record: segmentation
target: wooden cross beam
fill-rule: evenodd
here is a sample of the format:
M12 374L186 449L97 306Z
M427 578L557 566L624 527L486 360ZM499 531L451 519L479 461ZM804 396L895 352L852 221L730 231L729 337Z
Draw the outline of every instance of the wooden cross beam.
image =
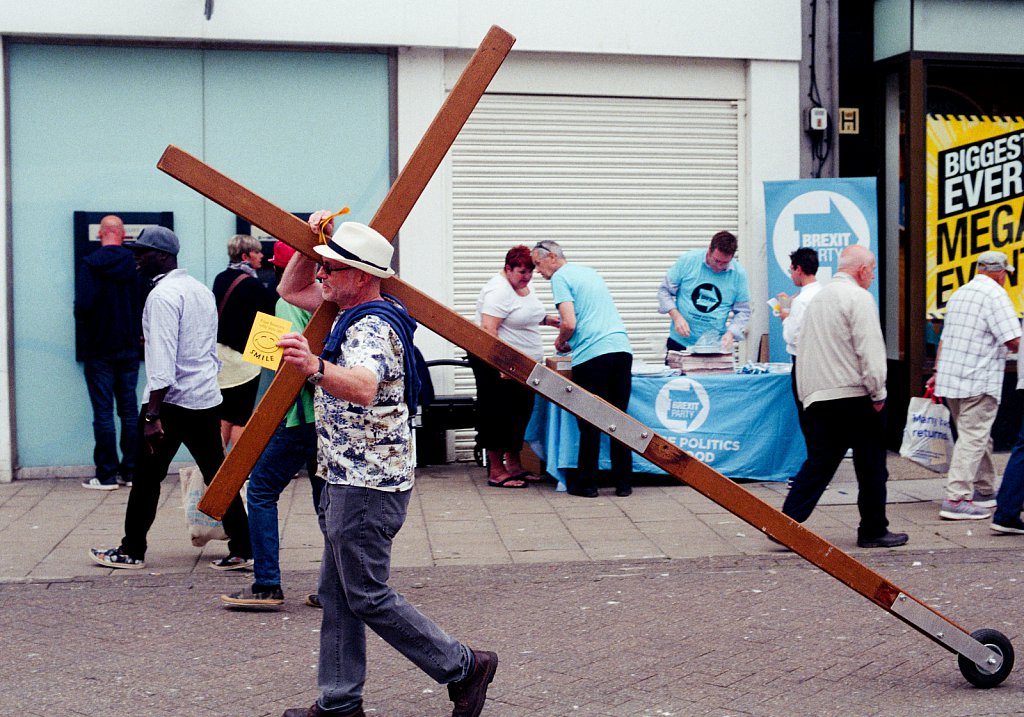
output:
M1003 682L1013 664L1012 648L1005 637L993 630L979 631L987 639L984 643L824 539L810 531L623 412L489 334L465 318L395 276L384 281L381 289L397 297L421 324L596 427L759 530L783 544L825 572L959 656L961 671L975 686L990 687ZM499 28L492 28L371 223L384 237L392 238L515 40ZM314 242L307 223L263 199L185 152L169 146L157 166L193 189L314 259ZM288 366L281 369L199 506L214 518L222 516L306 378ZM318 352L338 307L324 304L315 314L305 332L314 352Z

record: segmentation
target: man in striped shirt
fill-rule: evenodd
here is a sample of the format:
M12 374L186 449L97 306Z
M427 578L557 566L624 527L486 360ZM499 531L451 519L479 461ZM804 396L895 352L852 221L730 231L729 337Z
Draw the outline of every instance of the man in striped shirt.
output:
M987 519L996 504L991 432L1001 397L1007 351L1017 351L1021 335L1021 325L1004 285L1008 273L1014 272L1004 253L988 250L978 256L975 277L951 295L947 305L943 330L938 349L936 373L928 382L937 396L945 398L957 427L958 437L953 450L940 517L949 520L970 520Z

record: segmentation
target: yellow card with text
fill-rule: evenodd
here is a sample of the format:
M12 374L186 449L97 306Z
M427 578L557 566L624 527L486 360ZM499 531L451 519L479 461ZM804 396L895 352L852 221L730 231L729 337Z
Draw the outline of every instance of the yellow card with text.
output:
M276 345L283 334L289 332L291 328L291 322L275 316L261 312L257 312L243 354L243 358L251 363L274 370L278 369L283 350Z

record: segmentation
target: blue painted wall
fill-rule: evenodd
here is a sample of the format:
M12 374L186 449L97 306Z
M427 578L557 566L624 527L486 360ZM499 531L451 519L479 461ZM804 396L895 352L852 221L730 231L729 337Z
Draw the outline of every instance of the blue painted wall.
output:
M155 169L166 144L175 144L292 212L352 206L352 219L368 222L389 188L389 58L383 54L233 51L11 44L10 56L11 155L15 412L18 467L90 465L92 450L91 413L80 365L74 361L72 212L77 211L174 211L175 229L182 243L179 263L208 286L227 263L226 241L235 231L234 216Z

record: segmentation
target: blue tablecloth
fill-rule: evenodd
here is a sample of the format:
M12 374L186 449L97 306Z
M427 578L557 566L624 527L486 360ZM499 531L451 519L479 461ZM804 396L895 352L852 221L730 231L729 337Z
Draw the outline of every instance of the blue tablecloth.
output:
M764 374L719 374L692 376L634 376L628 413L662 436L728 477L782 482L795 475L807 455L799 425L788 373ZM539 397L525 438L538 456L546 461L547 472L559 480L558 490L564 490L566 468L576 468L578 445L578 429L575 416ZM633 453L634 472L664 473L661 469ZM600 470L611 469L607 437L602 434Z

